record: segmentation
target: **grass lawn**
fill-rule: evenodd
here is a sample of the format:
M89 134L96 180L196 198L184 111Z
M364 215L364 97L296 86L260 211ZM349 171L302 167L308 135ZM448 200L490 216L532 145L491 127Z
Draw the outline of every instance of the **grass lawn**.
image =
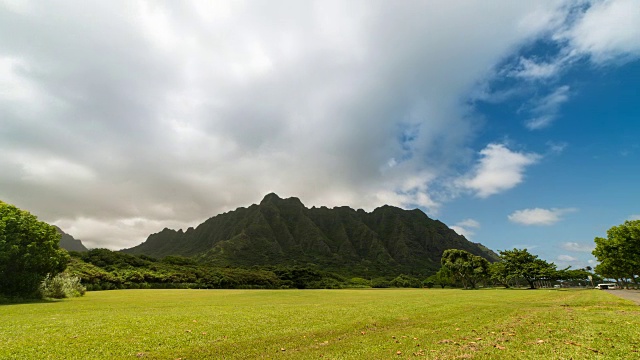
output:
M396 359L413 358L444 359L640 359L640 306L597 290L479 290L473 291L429 289L363 289L357 290L129 290L89 292L84 297L52 302L0 305L0 359L249 359L272 358L314 359Z

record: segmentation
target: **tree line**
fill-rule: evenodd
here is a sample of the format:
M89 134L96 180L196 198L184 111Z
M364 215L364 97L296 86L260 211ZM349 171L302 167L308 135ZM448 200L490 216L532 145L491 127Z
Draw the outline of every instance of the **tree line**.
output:
M459 249L451 249L444 251L441 262L442 267L437 273L427 279L430 285L438 285L442 287L459 284L466 289L475 289L479 284L500 285L508 288L522 284L526 284L529 288L546 287L553 283L560 282L568 285L585 286L590 283L589 277L598 276L591 272L592 268L576 269L557 269L556 265L543 260L532 254L526 249L505 250L499 251L500 261L492 263L481 257Z

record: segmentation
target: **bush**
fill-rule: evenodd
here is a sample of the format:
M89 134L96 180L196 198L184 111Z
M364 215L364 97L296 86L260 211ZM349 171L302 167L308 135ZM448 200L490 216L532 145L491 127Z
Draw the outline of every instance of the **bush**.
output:
M391 287L391 285L389 281L385 278L376 278L371 281L371 287L374 288L387 288Z
M421 284L420 280L414 277L408 275L402 274L401 274L390 282L390 286L394 287L403 288L420 288L422 284Z
M42 297L59 299L71 297L79 297L84 295L86 291L85 287L81 285L79 277L71 276L66 273L61 273L53 277L47 275L41 284L39 290Z
M371 286L371 281L363 278L356 277L349 279L348 287L355 288L370 288Z
M39 286L48 273L56 274L65 270L69 259L67 251L59 248L60 235L55 227L40 221L33 215L12 205L0 201L0 295L8 297L29 298L38 296Z

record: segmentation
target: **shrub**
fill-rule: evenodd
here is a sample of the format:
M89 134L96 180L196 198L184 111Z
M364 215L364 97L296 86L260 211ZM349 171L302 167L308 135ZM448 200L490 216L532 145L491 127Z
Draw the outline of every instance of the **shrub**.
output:
M387 288L391 287L391 285L389 281L385 278L376 278L371 281L371 287L376 288Z
M390 286L394 287L403 288L417 288L421 287L421 283L420 280L414 277L408 275L402 274L401 274L390 282Z
M348 286L354 288L367 288L371 287L371 281L363 278L355 277L349 280Z
M433 288L435 284L434 283L433 281L427 279L423 281L423 286L430 289L431 288Z
M71 276L66 273L61 273L53 277L47 275L41 284L39 290L42 297L59 299L71 297L76 297L83 296L86 290L85 287L81 285L79 277Z

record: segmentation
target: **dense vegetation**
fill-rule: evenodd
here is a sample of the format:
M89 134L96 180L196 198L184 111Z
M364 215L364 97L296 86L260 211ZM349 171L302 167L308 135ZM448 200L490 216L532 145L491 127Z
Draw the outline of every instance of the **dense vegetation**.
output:
M479 286L511 286L528 283L530 273L521 273L516 269L506 273L504 268L511 269L511 263L507 260L491 264L485 259L461 250L446 250L443 259L443 267L436 273L426 273L398 274L368 278L357 277L352 274L331 272L316 266L288 266L217 267L207 263L199 263L195 259L178 256L168 256L162 259L157 259L144 255L134 255L102 249L95 249L85 252L71 252L71 260L67 269L68 274L79 277L88 290L156 288L236 289L258 288L263 289L294 288L379 288L398 287L415 288L432 286L475 288ZM557 270L553 264L549 264L550 272L536 278L536 284L543 280L546 286L559 283L572 286L586 286L588 281L587 277L592 274L586 270ZM501 253L523 252L529 254L526 250L514 250ZM528 264L522 263L523 268L528 268Z
M11 297L37 297L40 284L49 275L53 276L61 272L65 269L69 257L66 251L59 248L59 242L60 236L54 227L38 220L35 216L12 205L0 201L0 295Z
M94 249L86 252L71 252L71 260L67 269L68 273L81 279L83 285L89 290L156 288L235 289L259 288L263 289L294 288L302 289L309 288L398 287L422 287L422 281L425 276L418 276L401 274L396 276L367 279L325 271L318 267L286 266L220 267L205 263L199 263L194 259L177 256L168 256L160 260L144 255L134 255L111 251L107 249Z
M216 266L248 267L255 266L318 266L325 269L367 278L396 275L402 273L433 273L440 267L440 258L446 249L460 249L493 261L497 260L497 255L483 246L470 242L439 221L431 219L418 209L409 211L389 206L380 207L370 213L345 207L327 208L307 208L296 198L281 199L276 194L268 194L260 204L222 214L209 219L196 228L189 228L186 232L166 229L159 233L151 235L146 242L123 252L160 258L170 255L193 257Z

